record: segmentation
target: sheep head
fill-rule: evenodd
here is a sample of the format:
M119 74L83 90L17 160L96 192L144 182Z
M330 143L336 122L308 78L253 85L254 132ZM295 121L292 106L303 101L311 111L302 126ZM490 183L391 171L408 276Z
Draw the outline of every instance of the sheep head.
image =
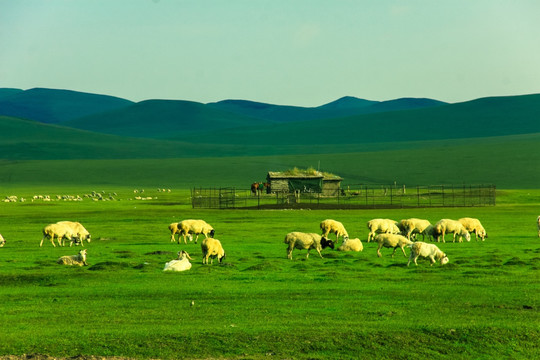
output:
M321 240L321 245L322 249L326 249L324 248L329 247L332 249L334 249L334 242L331 240L327 239L324 237L322 237Z

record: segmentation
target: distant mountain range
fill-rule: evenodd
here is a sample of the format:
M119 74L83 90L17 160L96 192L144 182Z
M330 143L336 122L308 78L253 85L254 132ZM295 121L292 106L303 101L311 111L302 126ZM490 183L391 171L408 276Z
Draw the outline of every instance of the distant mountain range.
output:
M39 88L27 90L0 88L0 148L3 157L8 159L45 157L49 158L106 157L178 157L273 154L294 154L324 152L341 152L400 147L407 142L473 138L540 133L540 95L530 95L483 98L466 102L451 104L431 99L405 98L388 101L373 101L350 97L345 97L318 107L302 107L275 105L243 100L226 100L208 104L179 100L148 100L136 103L116 97L71 91Z

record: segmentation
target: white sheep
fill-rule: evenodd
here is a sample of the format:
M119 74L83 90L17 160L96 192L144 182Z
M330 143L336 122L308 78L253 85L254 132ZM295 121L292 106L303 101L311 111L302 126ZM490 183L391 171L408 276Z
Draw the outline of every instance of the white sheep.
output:
M5 245L6 241L0 233L0 247L3 247Z
M322 232L322 237L327 238L330 233L336 234L336 242L338 241L340 236L342 237L344 242L348 238L348 234L345 228L341 222L335 220L329 219L325 219L320 224L320 228Z
M453 242L455 242L457 236L459 237L457 241L462 242L463 237L465 237L467 241L470 241L470 234L460 222L455 220L447 219L442 219L434 225L434 236L439 243L441 235L442 237L442 241L445 242L445 233L453 233Z
M170 261L165 264L163 271L185 271L191 269L192 265L189 260L192 260L188 253L186 251L182 250L182 251L178 252L178 258Z
M208 259L211 258L211 264L213 264L213 259L217 257L218 260L221 264L226 255L224 250L220 241L211 237L208 237L202 240L201 247L203 258L202 264L208 264Z
M192 241L191 233L196 235L195 242L196 244L198 239L199 234L205 235L205 238L214 237L215 231L212 226L211 226L203 220L197 220L189 219L187 220L183 220L178 223L179 235L183 235L184 243L187 243L186 236L190 236L190 241ZM180 244L180 236L178 241Z
M474 233L477 242L479 237L483 242L488 237L485 229L482 225L480 221L476 218L464 217L466 218L461 218L457 220L464 226L464 228L470 233Z
M82 224L78 222L66 221L60 221L56 223L59 224L64 225L71 229L74 235L70 242L70 246L72 246L74 242L74 239L77 239L80 244L83 245L85 240L89 243L91 242L91 236L90 234Z
M178 224L179 224L178 222L174 222L169 225L168 228L171 233L171 242L176 242L175 234L180 234L180 229L179 231ZM180 235L178 237L178 241L180 244ZM190 236L190 240L191 242L191 238Z
M288 244L287 253L287 257L292 260L292 253L294 249L302 250L306 248L307 252L306 259L309 257L309 253L311 249L315 249L322 259L321 250L327 247L334 249L334 242L323 237L315 233L292 232L285 235L284 243Z
M342 244L336 249L339 251L354 251L358 252L363 251L363 245L360 239L356 238L352 239L348 239L344 240Z
M404 236L411 240L411 235L414 233L422 234L425 240L425 236L424 231L432 224L428 220L415 218L411 218L407 219L400 220L400 227L402 228Z
M53 246L56 247L54 243L54 238L56 235L59 246L63 246L63 239L65 238L71 241L76 234L66 225L62 224L54 223L56 224L50 224L44 227L42 231L43 233L43 238L41 239L40 246L41 247L45 238L49 238Z
M405 252L404 247L413 243L413 242L403 236L399 234L394 234L386 233L384 234L380 234L376 236L374 240L378 243L377 253L378 257L382 256L380 249L383 247L390 248L394 249L392 256L393 257L398 247L401 249L405 257L407 256Z
M383 233L400 234L401 232L398 226L396 221L389 219L383 219L377 218L379 219L373 219L367 222L367 226L369 230L368 238L368 242L375 237L375 235L379 233Z
M429 258L432 266L439 259L442 265L447 264L449 260L446 254L439 249L436 245L418 241L413 243L409 245L411 251L407 265L408 267L412 259L417 266L417 258L420 256Z
M71 265L86 266L88 265L86 261L87 253L87 249L81 249L77 255L65 256L60 257L57 261L58 264L67 265Z

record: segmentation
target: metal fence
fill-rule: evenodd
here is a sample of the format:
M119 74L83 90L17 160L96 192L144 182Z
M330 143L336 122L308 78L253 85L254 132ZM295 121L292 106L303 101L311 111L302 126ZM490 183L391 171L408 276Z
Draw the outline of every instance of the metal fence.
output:
M269 193L253 193L248 189L224 188L193 188L191 192L192 208L231 209L249 208L258 209L302 208L319 209L351 209L374 208L409 208L494 206L496 202L496 185L430 185L410 187L403 185L368 185L359 184L348 186L340 190L337 196L324 196L319 193L287 192Z

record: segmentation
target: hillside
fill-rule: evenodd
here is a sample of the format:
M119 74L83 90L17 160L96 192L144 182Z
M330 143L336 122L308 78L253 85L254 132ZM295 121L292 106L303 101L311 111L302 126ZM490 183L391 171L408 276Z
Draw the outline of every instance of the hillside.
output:
M101 95L65 90L36 88L24 91L15 91L18 89L1 89L0 95L13 90L5 96L0 96L0 115L21 118L38 121L45 123L59 123L71 119L121 108L133 103L127 100L111 96Z
M221 131L222 129L269 124L269 122L245 116L233 114L222 110L210 108L202 104L195 102L175 100L148 100L117 110L64 122L62 125L66 126L98 132L126 136L150 138L169 138L184 141L188 140L187 134L199 131Z

